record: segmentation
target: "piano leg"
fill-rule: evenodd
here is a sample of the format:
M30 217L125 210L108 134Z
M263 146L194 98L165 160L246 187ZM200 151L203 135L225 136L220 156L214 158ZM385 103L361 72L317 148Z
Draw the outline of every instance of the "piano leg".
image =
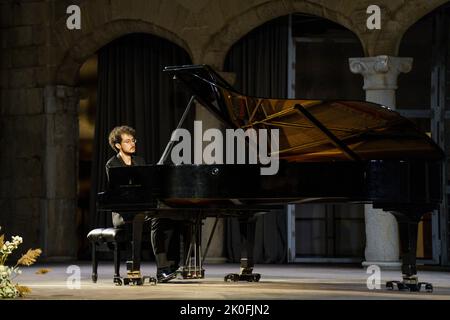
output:
M224 281L238 281L259 282L261 275L253 272L254 262L254 249L255 237L256 221L256 217L252 216L247 216L239 219L240 235L241 243L240 274L229 274L225 276Z
M416 261L417 236L418 232L418 224L422 215L428 211L420 211L423 213L413 212L392 212L397 219L399 227L400 241L402 256L402 281L389 281L385 284L388 289L393 290L395 284L399 290L408 290L412 292L420 291L423 285L427 292L433 292L433 287L431 283L419 282L417 274Z

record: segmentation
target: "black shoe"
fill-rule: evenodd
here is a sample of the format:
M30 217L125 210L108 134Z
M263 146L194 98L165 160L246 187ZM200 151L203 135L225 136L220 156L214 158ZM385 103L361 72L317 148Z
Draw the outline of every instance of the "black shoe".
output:
M175 278L176 278L177 274L176 272L166 273L167 272L162 272L157 274L157 279L158 283L164 283L169 281Z

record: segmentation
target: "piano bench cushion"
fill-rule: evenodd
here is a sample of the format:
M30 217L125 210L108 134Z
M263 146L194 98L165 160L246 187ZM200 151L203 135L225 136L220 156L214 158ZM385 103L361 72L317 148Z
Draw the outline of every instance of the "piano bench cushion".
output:
M88 240L92 242L117 242L124 241L125 239L124 230L120 228L98 228L90 231L87 236Z

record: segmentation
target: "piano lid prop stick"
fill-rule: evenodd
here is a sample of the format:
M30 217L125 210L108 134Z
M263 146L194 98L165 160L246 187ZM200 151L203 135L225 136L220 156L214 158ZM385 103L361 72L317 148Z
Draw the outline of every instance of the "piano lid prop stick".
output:
M193 96L191 96L190 100L180 120L177 127L174 132L176 132L176 130L180 129L186 118L191 106L196 98L194 94ZM165 161L169 153L172 149L173 145L175 141L171 139L167 145L160 159L157 164L162 165Z

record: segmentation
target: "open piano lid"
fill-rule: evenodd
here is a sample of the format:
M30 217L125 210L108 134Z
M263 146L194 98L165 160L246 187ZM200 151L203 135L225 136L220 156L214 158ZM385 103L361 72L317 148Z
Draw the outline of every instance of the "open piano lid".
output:
M294 162L315 161L332 161L349 160L348 155L340 148L304 114L309 114L328 131L362 160L378 159L415 159L440 160L444 158L444 152L429 136L418 130L414 123L389 108L373 103L362 101L338 100L315 100L266 98L246 96L238 92L207 65L167 66L164 71L168 72L184 84L191 93L220 120L231 128L280 129L279 158Z

